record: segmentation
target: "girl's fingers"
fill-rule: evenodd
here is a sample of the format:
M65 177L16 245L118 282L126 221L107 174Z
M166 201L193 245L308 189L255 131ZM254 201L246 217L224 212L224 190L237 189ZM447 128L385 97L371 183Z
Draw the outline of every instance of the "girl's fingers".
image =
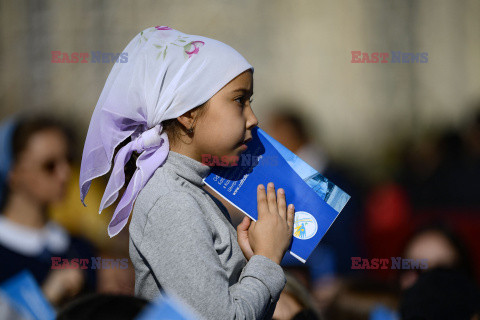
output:
M287 224L290 230L292 230L292 234L293 233L294 217L295 213L295 209L293 204L290 204L287 209Z
M261 184L257 186L257 206L258 218L256 219L261 219L269 210L267 202L267 197L266 195L264 186Z
M241 231L248 230L249 227L251 223L250 218L248 216L244 216L244 217L242 221L237 227L237 231Z
M284 189L280 188L277 191L277 206L279 215L284 219L286 219L287 214L286 209L286 202Z
M277 206L275 192L274 184L271 182L269 182L267 186L267 199L269 210L272 214L273 212L277 213Z

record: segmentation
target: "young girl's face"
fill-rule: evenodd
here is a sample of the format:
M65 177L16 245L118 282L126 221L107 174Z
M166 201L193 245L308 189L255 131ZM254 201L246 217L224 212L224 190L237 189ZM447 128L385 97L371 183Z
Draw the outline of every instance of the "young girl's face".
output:
M205 113L197 122L194 138L197 152L200 160L204 154L221 157L226 156L234 157L239 156L245 149L244 143L252 138L251 130L259 123L251 107L251 98L253 94L253 77L252 72L248 70L239 75L231 81L213 96L207 103L207 109Z
M16 162L10 173L10 187L12 192L25 196L42 204L47 204L59 201L63 199L70 176L71 169L68 157L68 143L63 133L54 128L42 130L36 133L31 136L24 150L20 153L19 158Z

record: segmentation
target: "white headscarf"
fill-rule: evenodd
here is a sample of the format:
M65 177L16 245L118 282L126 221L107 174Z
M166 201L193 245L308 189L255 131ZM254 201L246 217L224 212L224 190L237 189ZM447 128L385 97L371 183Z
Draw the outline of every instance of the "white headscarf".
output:
M133 151L141 153L136 162L137 168L121 199L118 204L108 228L110 238L119 233L126 224L136 198L157 168L163 165L168 154L169 146L167 134L162 131L161 121L175 118L204 103L234 78L246 70L253 68L237 51L222 42L204 37L185 34L165 26L147 28L134 37L123 51L125 59L117 61L109 75L92 116L83 152L80 175L80 195L83 205L92 180L105 174L110 171L114 149L131 135L131 142L119 149L114 161L114 166L100 205L100 211L109 206L117 199L119 191L125 183L124 167Z

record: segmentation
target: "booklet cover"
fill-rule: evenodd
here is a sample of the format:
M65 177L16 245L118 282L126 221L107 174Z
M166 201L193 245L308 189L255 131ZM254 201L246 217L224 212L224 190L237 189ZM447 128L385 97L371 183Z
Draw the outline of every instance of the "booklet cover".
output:
M257 207L257 185L262 184L266 187L269 182L273 182L276 190L280 188L284 188L287 205L293 203L295 207L294 231L291 244L288 252L304 264L351 197L335 185L260 128L256 126L252 131L253 139L247 144L248 149L244 151L233 166L213 166L210 174L203 181L229 202L251 218L256 221L258 216ZM209 159L205 157L202 161L212 163L227 159Z
M192 308L188 305L176 295L172 294L167 295L163 292L161 296L147 306L136 318L136 320L149 320L153 319L160 320L203 320L200 316L195 313Z
M28 270L24 270L13 277L7 280L0 285L0 296L16 310L20 314L26 319L45 320L53 320L56 316L55 312L53 308L46 299L32 274Z

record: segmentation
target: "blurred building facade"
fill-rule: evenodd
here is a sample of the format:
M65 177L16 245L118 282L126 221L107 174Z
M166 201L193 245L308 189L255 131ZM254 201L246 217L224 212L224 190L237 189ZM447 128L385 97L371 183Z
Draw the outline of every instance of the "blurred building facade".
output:
M376 0L372 1L256 0L239 1L227 0L177 1L141 0L89 0L85 1L61 0L16 1L0 0L0 118L16 110L46 108L74 122L81 136L85 137L91 115L113 63L52 63L52 51L72 53L97 51L119 53L138 32L150 26L167 25L187 33L204 35L228 43L244 55L255 68L254 108L261 122L275 106L269 103L278 98L297 99L302 113L311 119L315 125L312 129L332 157L339 159L355 159L353 164L362 167L374 166L386 146L400 139L407 138L444 125L458 126L469 115L480 90L480 2L475 0L455 1L443 0L407 1L395 2ZM414 53L428 52L428 63L352 63L352 50L370 53L398 51Z

